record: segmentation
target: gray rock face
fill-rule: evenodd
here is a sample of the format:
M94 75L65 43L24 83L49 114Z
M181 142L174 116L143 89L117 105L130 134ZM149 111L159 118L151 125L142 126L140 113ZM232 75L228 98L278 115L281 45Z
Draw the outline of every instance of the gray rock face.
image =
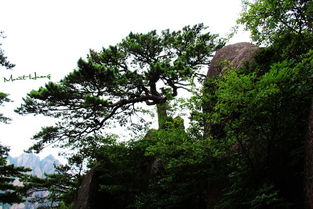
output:
M213 77L220 74L221 73L223 68L221 65L224 61L228 61L231 65L234 68L238 68L242 66L243 66L246 61L251 61L253 60L253 56L260 48L250 43L246 42L240 42L242 43L238 43L226 46L221 49L217 51L211 62L207 75L208 78Z
M77 200L76 200L74 205L74 209L92 209L93 194L97 191L95 191L94 174L95 173L94 169L91 169L86 175L83 180L79 189L78 194Z

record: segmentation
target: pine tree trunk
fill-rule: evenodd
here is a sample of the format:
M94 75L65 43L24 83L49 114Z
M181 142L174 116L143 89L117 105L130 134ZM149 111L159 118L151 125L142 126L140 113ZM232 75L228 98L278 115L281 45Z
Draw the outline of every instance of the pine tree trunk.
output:
M159 129L163 129L168 118L167 113L168 105L166 101L165 103L157 104L157 108L158 120Z

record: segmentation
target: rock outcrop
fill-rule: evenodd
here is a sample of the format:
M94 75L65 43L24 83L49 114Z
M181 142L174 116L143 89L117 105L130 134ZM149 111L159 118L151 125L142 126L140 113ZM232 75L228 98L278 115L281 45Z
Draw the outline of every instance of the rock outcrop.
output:
M207 78L212 78L218 75L223 72L223 68L226 67L231 67L235 69L236 69L243 66L246 62L250 62L254 60L254 55L260 48L255 45L252 44L247 42L242 42L234 44L228 45L224 47L217 51L213 58L212 58L210 66L207 73ZM205 124L204 131L204 136L208 136L210 131L212 130L212 128L210 124ZM203 112L208 112L212 111L212 107L211 104L207 103L203 106Z
M85 176L81 184L79 189L77 198L74 205L74 209L93 209L92 204L94 197L95 190L95 186L96 186L94 182L95 169L91 169Z
M244 65L244 63L248 61L252 61L254 55L260 48L250 43L246 42L242 42L240 43L232 44L224 47L216 52L216 53L211 62L207 75L208 78L213 77L221 73L222 72L222 68L221 64L225 61L229 62L233 68L238 68Z
M237 69L242 66L247 62L253 61L254 55L260 48L250 43L238 43L236 44L228 45L219 50L213 58L207 74L207 78L212 78L222 73L225 66L228 67L230 64L232 68ZM308 127L304 147L305 156L304 163L304 181L305 203L305 209L313 209L313 99L312 99L310 108L310 112L308 118ZM208 204L207 208L213 208L218 199L219 188L220 184L216 182L211 182L208 187ZM204 132L205 135L209 135L214 128L210 124L206 124ZM210 104L207 104L203 107L205 112L213 110Z
M215 55L212 59L207 75L207 78L212 78L219 75L223 72L223 68L227 66L236 69L243 66L246 62L250 62L254 60L254 55L260 48L250 43L242 42L243 43L238 43L226 46L217 51ZM224 185L224 183L219 180L214 181L208 181L207 204L207 208L214 208L214 207L221 197L221 195ZM204 136L208 136L214 128L211 124L205 124L204 131ZM205 104L203 107L203 111L208 112L213 110L211 104Z

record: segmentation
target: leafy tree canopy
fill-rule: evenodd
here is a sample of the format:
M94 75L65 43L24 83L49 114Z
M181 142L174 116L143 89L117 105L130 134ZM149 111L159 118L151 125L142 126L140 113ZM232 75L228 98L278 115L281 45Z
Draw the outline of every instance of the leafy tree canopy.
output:
M228 170L228 174L225 179L225 187L217 208L303 208L304 199L303 188L304 143L307 130L307 121L313 90L312 85L313 73L312 68L313 50L302 56L302 60L298 62L290 59L270 64L266 72L259 72L260 66L254 63L238 69L225 69L224 74L207 80L206 91L210 94L202 98L211 108L209 112L201 113L210 125L209 134L209 147L212 157L221 162L226 161L227 163L219 168L219 172L223 170Z
M272 42L279 35L285 32L291 33L302 34L307 32L312 33L313 31L313 2L305 0L256 0L252 1L248 0L243 0L244 9L238 22L245 25L246 29L250 31L252 35L253 40L257 41L260 43L267 43Z
M199 70L202 66L209 64L212 53L224 45L224 39L219 39L217 35L209 33L202 23L194 26L189 26L177 31L164 30L159 35L155 30L145 34L139 33L131 33L118 44L104 48L99 53L91 50L86 60L80 59L76 70L57 83L50 82L45 86L36 91L31 91L24 100L23 104L16 110L21 114L33 113L58 118L59 122L54 126L43 128L34 138L40 140L31 148L40 151L46 144L58 141L67 144L71 144L88 135L96 133L103 128L109 126L113 119L124 125L128 122L130 117L140 111L139 102L148 105L162 105L178 95L179 89L186 89L193 84L195 78L200 77Z

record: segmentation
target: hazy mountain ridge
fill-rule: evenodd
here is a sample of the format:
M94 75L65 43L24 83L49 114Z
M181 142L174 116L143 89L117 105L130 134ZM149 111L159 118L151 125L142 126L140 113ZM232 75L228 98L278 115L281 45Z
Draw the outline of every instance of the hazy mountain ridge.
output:
M49 155L41 160L37 155L33 154L31 154L23 153L23 154L15 158L11 157L8 158L10 164L13 164L17 166L21 166L25 167L30 168L32 169L31 174L35 176L43 178L45 173L50 174L55 172L55 168L54 165L56 164L60 164L58 160L56 159L51 155Z
M54 157L55 156L49 155L41 160L37 155L33 154L24 153L17 157L15 157L9 156L7 160L9 164L13 164L17 166L21 166L33 169L30 171L31 175L36 176L42 178L44 178L45 174L51 174L55 172L55 166L53 165L57 165L61 163ZM38 205L32 203L26 202L19 204L15 204L11 206L7 205L1 205L0 203L0 209L34 209L38 207ZM45 192L40 192L43 193L38 195L46 195ZM19 184L19 181L14 183Z

